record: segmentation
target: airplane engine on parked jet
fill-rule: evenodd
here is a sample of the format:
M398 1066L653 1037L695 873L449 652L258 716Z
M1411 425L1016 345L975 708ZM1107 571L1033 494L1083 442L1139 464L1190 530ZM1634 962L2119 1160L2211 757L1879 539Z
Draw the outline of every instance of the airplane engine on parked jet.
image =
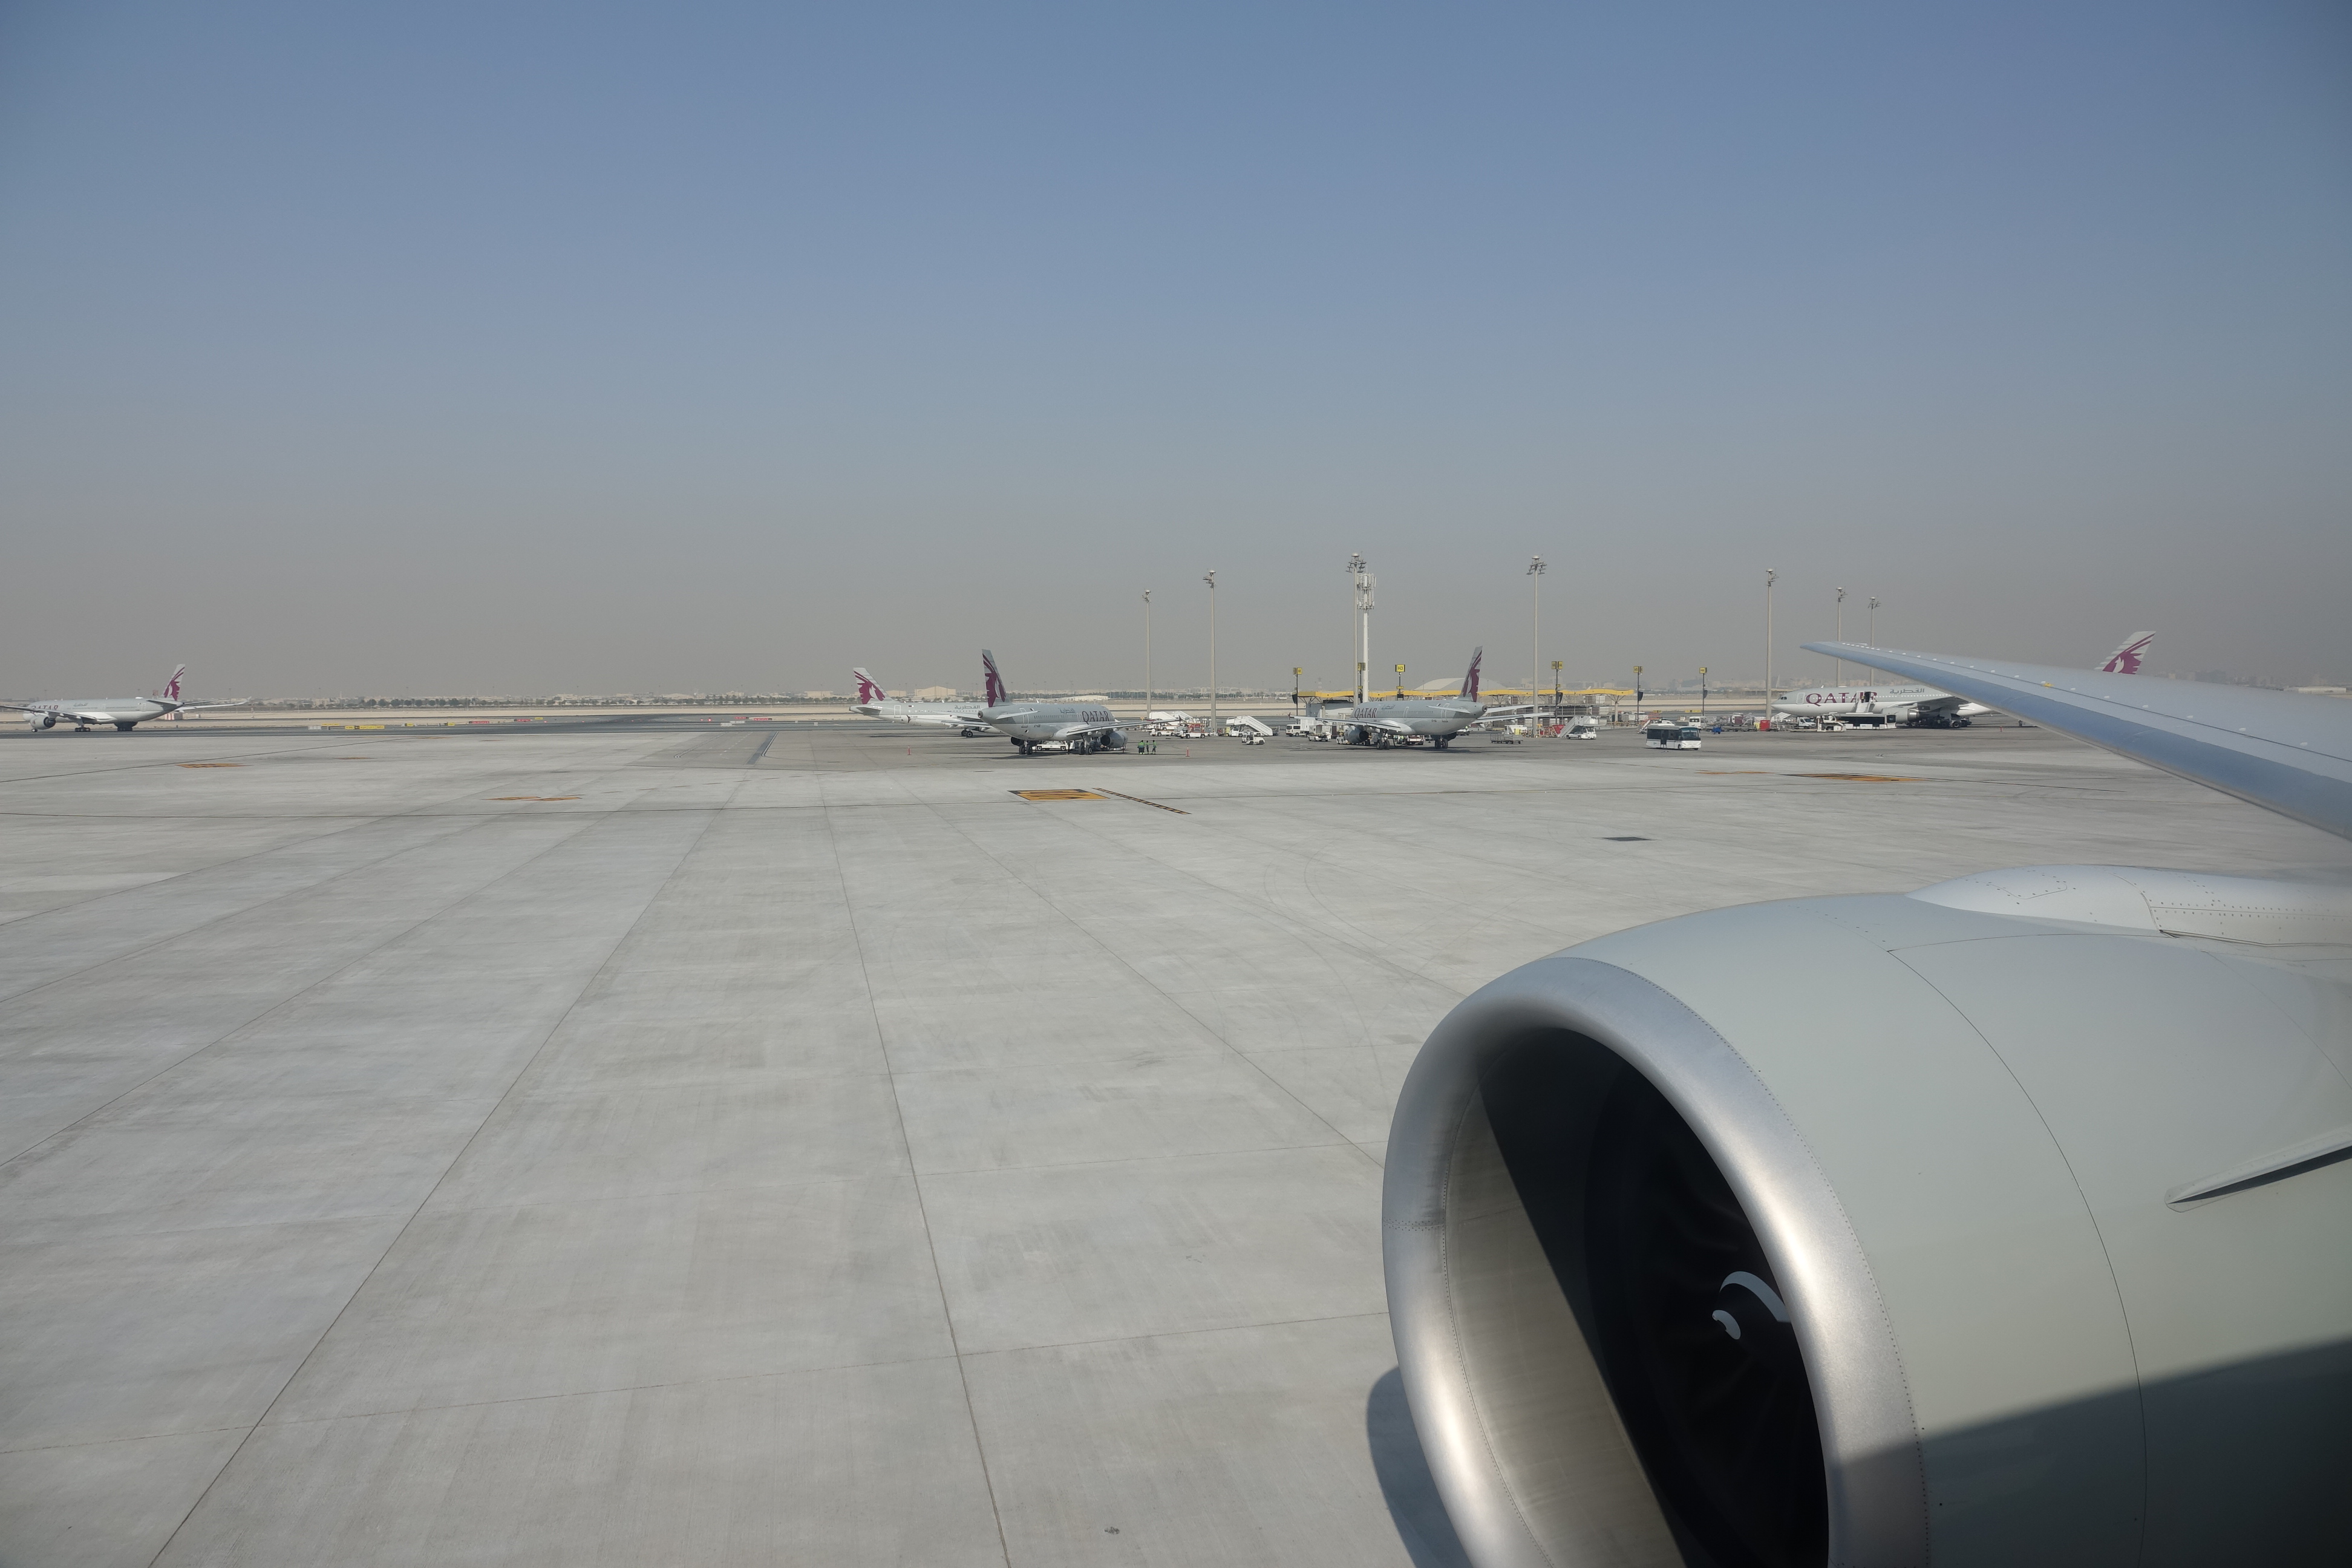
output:
M1343 731L1343 739L1346 743L1353 745L1360 745L1366 742L1367 733L1365 727L1359 725L1349 725Z
M2045 867L1967 879L1911 895L1810 900L1705 912L1600 939L1512 972L1464 1001L1435 1030L1405 1083L1389 1141L1384 1209L1387 1287L1400 1361L1422 1442L1457 1531L1478 1568L1620 1563L1747 1565L2344 1564L2352 1552L2352 892L2322 884Z
M29 715L29 727L36 731L45 731L54 727L57 721L57 714L45 712Z
M1114 728L1102 733L1101 743L1107 750L1123 750L1129 745L1129 738L1127 732Z

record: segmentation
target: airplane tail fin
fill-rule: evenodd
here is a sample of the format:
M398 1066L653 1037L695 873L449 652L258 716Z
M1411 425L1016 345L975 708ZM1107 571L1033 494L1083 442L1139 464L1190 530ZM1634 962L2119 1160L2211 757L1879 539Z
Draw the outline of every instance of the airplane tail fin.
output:
M1007 692L992 652L984 647L982 651L984 672L984 706L993 707L1003 703L1007 698Z
M857 684L856 701L860 704L878 703L886 700L887 695L868 671L862 668L853 667L853 673Z
M181 700L183 679L187 667L183 663L175 668L161 694L165 700L176 702Z
M1483 651L1483 647L1475 649L1458 695L1463 699L1476 700L1479 696Z
M2135 634L2114 652L2100 668L2102 672L2126 675L2138 673L2155 633L2142 632Z

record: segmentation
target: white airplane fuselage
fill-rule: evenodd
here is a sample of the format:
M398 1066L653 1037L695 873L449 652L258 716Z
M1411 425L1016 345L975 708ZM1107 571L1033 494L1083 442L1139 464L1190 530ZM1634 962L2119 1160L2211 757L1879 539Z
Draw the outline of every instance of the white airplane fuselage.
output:
M992 706L979 710L978 718L1026 751L1038 744L1085 742L1116 748L1124 747L1126 737L1118 728L1108 708L1096 705L1015 702Z
M1343 714L1327 712L1326 718L1340 726L1343 732L1359 731L1349 736L1354 744L1392 743L1405 739L1423 739L1443 744L1480 721L1489 710L1473 699L1450 698L1434 700L1394 700L1358 704Z
M1971 718L1991 710L1925 685L1915 683L1881 686L1848 687L1819 687L1783 693L1770 704L1772 712L1830 719L1871 719L1897 723L1944 722Z
M0 710L19 711L36 733L65 723L83 731L107 725L126 732L140 723L158 717L191 714L205 710L243 705L244 699L224 703L194 704L183 700L181 683L187 667L183 665L174 669L158 698L124 697L88 700L46 699L25 704L0 702Z
M83 730L107 724L126 730L138 723L176 710L180 705L139 697L88 700L60 699L37 700L26 705L24 710L32 728L47 730L63 722Z
M1011 699L992 652L982 648L983 687L988 701L975 715L978 721L1007 737L1026 756L1042 745L1057 744L1077 752L1125 749L1129 736L1118 728L1108 708L1097 701L1069 702L1021 701Z
M970 727L982 722L978 708L969 705L942 702L922 702L898 700L854 704L853 711L887 721L953 727Z

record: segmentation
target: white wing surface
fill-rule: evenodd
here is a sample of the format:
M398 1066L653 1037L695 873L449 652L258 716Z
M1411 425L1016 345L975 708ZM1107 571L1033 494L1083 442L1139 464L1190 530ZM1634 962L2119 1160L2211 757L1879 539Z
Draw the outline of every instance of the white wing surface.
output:
M1885 649L1838 643L1809 643L1808 650L1862 664L1939 688L2140 761L2346 837L2352 838L2352 701L2318 696Z

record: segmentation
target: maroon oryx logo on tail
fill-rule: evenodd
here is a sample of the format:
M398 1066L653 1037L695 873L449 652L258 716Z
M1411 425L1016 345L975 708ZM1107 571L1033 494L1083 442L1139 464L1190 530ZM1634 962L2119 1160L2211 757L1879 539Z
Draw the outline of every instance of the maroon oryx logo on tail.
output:
M2138 674L2154 633L2141 633L2136 635L2115 651L2100 668L2103 673Z
M857 693L856 701L861 704L876 704L886 700L887 694L864 668L853 668L853 674L857 683Z
M984 681L985 706L993 707L1003 703L1007 698L1007 692L991 650L982 649Z
M1483 655L1483 646L1475 649L1458 694L1463 699L1475 701L1479 697Z
M183 664L174 669L162 695L165 700L176 702L181 700L182 681L186 667Z

